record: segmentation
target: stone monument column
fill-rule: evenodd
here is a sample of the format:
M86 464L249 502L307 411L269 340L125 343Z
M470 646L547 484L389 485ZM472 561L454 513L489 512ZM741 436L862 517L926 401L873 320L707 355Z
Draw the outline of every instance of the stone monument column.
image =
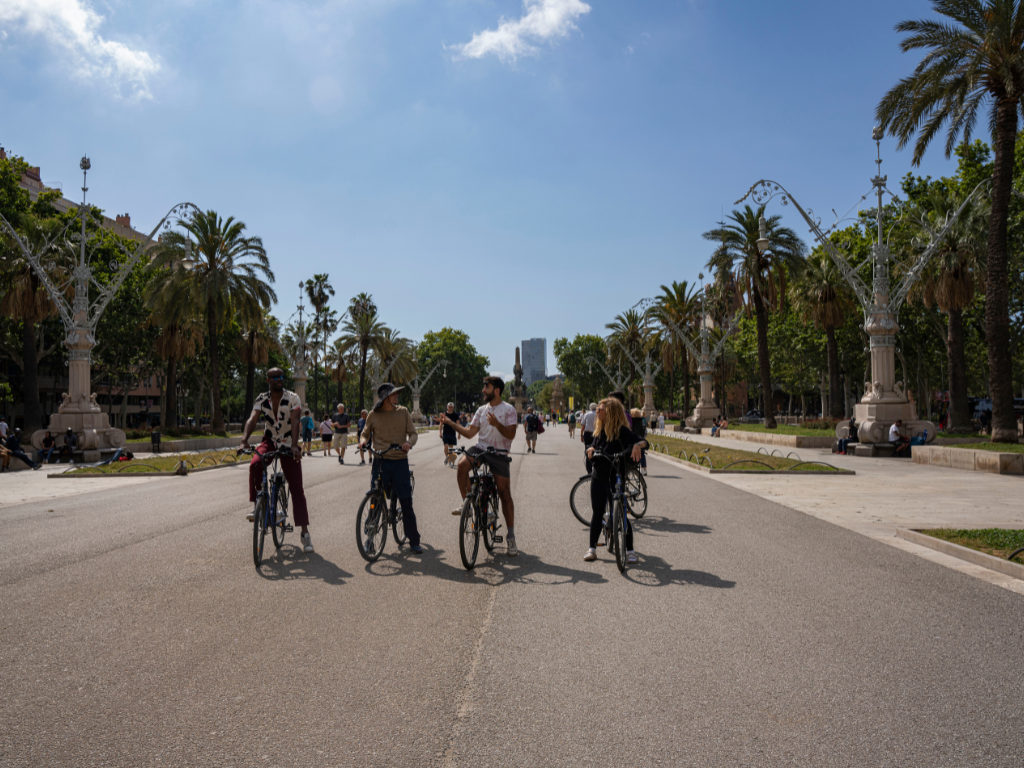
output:
M296 393L300 400L300 407L303 411L307 406L306 397L306 386L308 378L307 374L304 372L293 374L293 381Z

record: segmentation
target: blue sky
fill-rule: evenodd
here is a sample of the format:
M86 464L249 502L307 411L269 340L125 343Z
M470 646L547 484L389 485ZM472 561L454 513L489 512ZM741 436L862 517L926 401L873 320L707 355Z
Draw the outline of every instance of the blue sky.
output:
M359 290L373 293L385 321L412 339L447 325L464 329L497 372L510 373L515 346L524 338L547 337L549 351L556 336L602 332L605 322L671 280L695 280L711 251L701 237L759 177L775 178L815 211L845 211L870 187L875 147L870 137L875 105L887 89L912 70L917 58L899 53L895 22L930 15L929 2L753 2L702 0L266 0L258 1L0 0L0 144L42 167L43 179L79 199L78 158L91 155L90 200L111 214L129 212L136 228L149 229L174 204L185 200L238 217L263 238L277 274L278 317L292 315L301 279L327 271L342 303ZM910 153L886 139L882 148L892 188L910 168ZM954 169L937 145L917 172L937 176ZM788 209L779 209L800 235L807 232Z

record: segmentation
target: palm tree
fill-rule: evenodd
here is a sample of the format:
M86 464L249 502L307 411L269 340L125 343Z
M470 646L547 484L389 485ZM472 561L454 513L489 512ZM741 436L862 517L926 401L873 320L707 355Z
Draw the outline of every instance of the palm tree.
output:
M12 360L22 368L25 434L29 435L42 428L42 408L39 395L38 364L43 357L37 348L36 325L46 319L55 315L57 310L39 278L19 247L12 239L4 237L0 239L0 271L4 279L4 288L0 303L0 312L16 321L23 321L21 355L12 354ZM51 274L58 285L64 282L69 273L68 252L61 238L56 238L63 225L58 218L44 218L26 214L20 218L19 229L29 248L40 255L40 262L54 270ZM61 242L45 246L55 239Z
M362 291L350 300L350 315L367 314L377 314L377 307L373 300L371 295Z
M335 339L326 359L326 364L330 371L330 379L338 383L337 398L339 402L344 402L344 395L343 386L350 378L350 370L355 366L357 354L355 351L343 351L341 347L341 339Z
M718 227L703 234L704 239L721 243L707 265L717 271L723 270L734 276L746 298L748 306L753 306L757 329L760 376L764 397L765 427L773 430L776 426L774 414L768 341L768 312L783 305L786 293L787 275L800 273L804 260L805 246L791 229L781 226L781 217L776 215L767 219L768 248L762 253L755 244L759 237L759 219L764 213L764 205L755 210L748 205L742 210L732 210L727 222L720 222Z
M845 315L852 305L846 289L846 283L829 255L820 251L816 251L807 258L804 271L791 286L791 295L797 308L802 311L805 320L809 320L825 330L829 385L829 413L834 418L842 418L845 414L841 383L839 379L839 361L835 330L845 322Z
M413 346L410 340L400 336L400 331L388 328L384 328L378 348L378 352L382 363L382 370L392 365L389 375L389 381L405 384L415 378L418 370L417 364L413 354Z
M255 372L257 365L266 365L269 361L269 354L275 343L268 326L266 313L261 309L260 313L242 318L242 335L237 341L238 349L242 362L246 364L246 381L245 400L243 412L246 420L252 410L255 394Z
M184 293L204 317L208 341L213 406L212 428L216 433L224 429L220 387L221 375L218 339L230 311L242 314L254 313L259 308L267 308L278 299L270 285L275 279L260 237L244 235L245 224L230 217L223 219L214 210L186 219L176 221L195 240L190 259L182 258L186 236L175 230L164 235L165 247L160 249L150 266L155 270L154 291L172 293L188 287Z
M317 329L321 342L320 347L323 353L322 357L326 359L327 329L326 324L326 311L329 300L336 294L329 282L329 277L328 273L314 274L313 279L307 279L305 283L305 292L315 310L315 316L314 325ZM313 409L317 413L318 373L318 367L314 364ZM325 391L325 405L327 400Z
M988 201L976 199L954 224L943 239L920 285L920 292L926 306L937 304L947 315L946 337L948 380L950 399L948 431L970 431L971 427L964 343L963 310L973 301L977 277L984 281L985 253L989 220ZM926 232L934 233L944 225L948 214L959 207L960 201L947 190L933 186L928 197L922 201L917 225Z
M670 375L671 405L670 410L675 411L675 391L674 379L677 362L681 363L683 371L683 390L685 394L683 408L683 419L687 415L689 408L690 384L688 350L679 335L679 331L686 332L699 318L699 296L696 288L685 281L680 282L674 281L671 286L661 285L661 293L653 310L654 318L662 322L660 347L663 365L669 370Z
M612 362L627 362L630 374L626 390L636 377L635 365L625 354L620 347L625 348L636 360L641 357L648 341L648 334L646 324L646 313L632 308L625 312L617 315L613 321L605 326L611 332L607 338L609 353Z
M1008 297L1008 220L1015 160L1018 114L1024 94L1024 5L1016 0L931 0L935 11L950 21L931 20L905 21L895 26L898 32L910 34L901 41L901 51L927 50L911 76L903 79L882 98L875 112L882 128L899 139L900 149L917 133L912 161L918 166L930 142L946 126L945 154L949 158L959 138L969 141L983 104L986 108L994 149L990 219L987 244L985 320L992 404L992 442L1018 442L1013 400Z
M353 349L358 350L360 371L358 401L359 409L363 409L364 399L367 356L371 350L376 350L382 339L386 327L379 319L374 306L372 311L366 311L350 312L341 327L341 336L338 341L339 348L343 353Z

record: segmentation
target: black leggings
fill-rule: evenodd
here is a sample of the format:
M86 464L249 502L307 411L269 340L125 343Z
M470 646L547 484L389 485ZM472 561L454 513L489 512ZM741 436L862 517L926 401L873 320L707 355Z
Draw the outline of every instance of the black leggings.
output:
M592 520L590 530L590 548L596 548L603 526L603 516L612 497L611 478L595 474L592 478L591 487ZM627 513L625 522L626 530L626 551L633 551L633 530Z

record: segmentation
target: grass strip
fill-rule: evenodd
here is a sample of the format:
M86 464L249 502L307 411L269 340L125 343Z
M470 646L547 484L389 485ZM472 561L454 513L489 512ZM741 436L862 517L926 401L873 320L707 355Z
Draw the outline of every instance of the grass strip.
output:
M762 464L767 464L772 470L787 470L802 462L795 459L766 455L762 453L708 445L700 442L683 440L658 436L650 438L652 446L665 446L671 456L680 457L681 451L688 455L707 456L715 469L722 469L734 462L749 460L763 463L759 464L750 463L740 464L729 469L757 471L768 469ZM834 472L833 468L817 465L805 465L797 467L795 471L824 472ZM707 466L706 460L702 465Z
M741 431L763 433L818 437L825 436L835 436L834 429L823 429L819 430L791 425L780 425L773 429L768 429L760 424L746 424L730 422L727 431Z
M213 466L223 461L224 457L231 456L224 463L231 463L231 458L235 458L235 448L216 451L182 454L169 454L137 459L127 462L113 462L107 465L91 467L78 467L67 474L118 474L129 475L142 472L174 472L182 460L186 461L190 468L199 468L200 462L203 467ZM245 463L249 462L249 457L241 457L241 461Z
M1013 551L1024 546L1024 530L1014 529L958 529L945 528L941 529L924 529L919 532L936 538L1004 559ZM1014 558L1015 562L1024 563L1024 553Z

